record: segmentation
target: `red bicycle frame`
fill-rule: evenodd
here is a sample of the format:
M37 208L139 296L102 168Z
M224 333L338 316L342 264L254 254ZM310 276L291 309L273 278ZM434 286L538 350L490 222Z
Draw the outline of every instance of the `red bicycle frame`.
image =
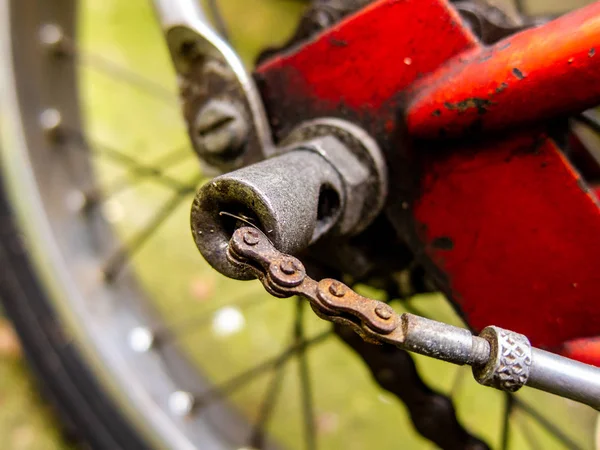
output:
M600 324L600 214L598 198L549 136L548 121L590 108L600 103L600 2L543 25L514 35L490 47L483 46L466 27L453 7L444 0L380 0L296 49L262 64L256 74L276 138L282 138L294 124L317 117L338 116L355 121L379 139L390 164L390 195L388 212L400 218L394 225L410 245L417 260L426 267L475 330L493 324L523 333L537 346L559 351L588 363L600 365Z

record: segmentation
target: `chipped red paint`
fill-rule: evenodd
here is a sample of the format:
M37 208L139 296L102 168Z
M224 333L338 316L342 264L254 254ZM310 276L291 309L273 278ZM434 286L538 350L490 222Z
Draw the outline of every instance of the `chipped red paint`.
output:
M456 147L446 141L416 142L402 133L403 124L396 120L415 89L416 82L461 53L463 58L481 51L480 46L462 25L455 11L444 0L380 0L301 47L269 61L258 69L257 78L276 138L281 139L299 122L324 115L342 117L359 123L378 138L391 166L389 212L407 204L411 219L396 225L417 256L434 275L440 286L463 311L468 322L476 329L493 324L527 334L535 345L555 349L566 341L600 334L600 279L593 269L600 265L600 216L596 200L553 142L538 131L519 136L487 139L478 143ZM534 69L527 66L526 78L533 78ZM417 173L417 187L407 181ZM532 98L548 95L531 93ZM589 88L577 85L578 92ZM439 117L430 113L427 120Z
M528 30L506 39L489 48L482 47L462 54L447 63L443 69L435 72L419 83L421 88L408 109L407 122L411 136L430 138L462 135L473 130L498 130L527 125L545 119L581 111L600 104L600 86L598 82L600 70L600 1L537 28Z
M331 114L344 117L347 111L367 117L375 115L388 118L394 128L394 116L389 110L399 108L401 98L390 104L390 100L406 89L419 77L436 69L447 59L476 44L475 38L460 26L460 18L454 10L445 3L438 0L381 0L364 9L361 13L351 17L329 30L322 37L304 45L301 50L276 57L259 67L256 73L262 87L263 96L275 131L284 134L280 127L293 126L294 123L278 123L283 116L288 121L292 118L299 121L325 114ZM382 46L382 42L394 44Z

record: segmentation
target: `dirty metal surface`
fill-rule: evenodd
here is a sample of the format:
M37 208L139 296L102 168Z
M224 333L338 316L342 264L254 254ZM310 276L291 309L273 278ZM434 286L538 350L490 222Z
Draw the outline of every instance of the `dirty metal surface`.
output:
M440 289L446 293L473 328L479 330L491 322L527 335L534 345L555 349L571 339L600 335L600 302L596 302L600 284L595 268L600 262L600 218L595 198L554 143L541 131L529 131L522 135L505 135L467 143L417 141L407 134L402 113L413 91L414 83L462 52L469 56L482 48L449 4L441 0L381 0L341 22L298 49L269 60L258 68L256 76L276 139L282 139L297 123L323 116L334 116L356 121L379 140L390 168L387 216L412 249L417 260L426 267ZM514 81L534 81L535 68L527 65L520 80L511 71ZM426 120L438 118L430 114Z

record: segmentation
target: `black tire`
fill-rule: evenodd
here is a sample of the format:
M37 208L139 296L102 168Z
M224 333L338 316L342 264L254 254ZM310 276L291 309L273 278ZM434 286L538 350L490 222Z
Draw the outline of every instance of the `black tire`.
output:
M62 327L33 270L25 244L16 226L3 184L0 184L0 278L0 298L6 314L13 324L19 336L30 366L36 375L43 392L54 408L58 411L68 437L80 444L85 443L95 449L108 450L126 449L132 450L149 448L120 413L115 404L108 398L87 366L73 343L64 337Z

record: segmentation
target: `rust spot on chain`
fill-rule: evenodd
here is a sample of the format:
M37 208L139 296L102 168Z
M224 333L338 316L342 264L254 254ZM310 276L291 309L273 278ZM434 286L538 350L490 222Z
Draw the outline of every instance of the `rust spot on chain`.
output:
M382 302L364 297L360 295L339 281L330 279L325 279L318 282L317 296L322 302L332 309L346 312L356 316L367 326L371 329L377 332L387 334L392 332L399 326L400 322L398 317L390 306Z

